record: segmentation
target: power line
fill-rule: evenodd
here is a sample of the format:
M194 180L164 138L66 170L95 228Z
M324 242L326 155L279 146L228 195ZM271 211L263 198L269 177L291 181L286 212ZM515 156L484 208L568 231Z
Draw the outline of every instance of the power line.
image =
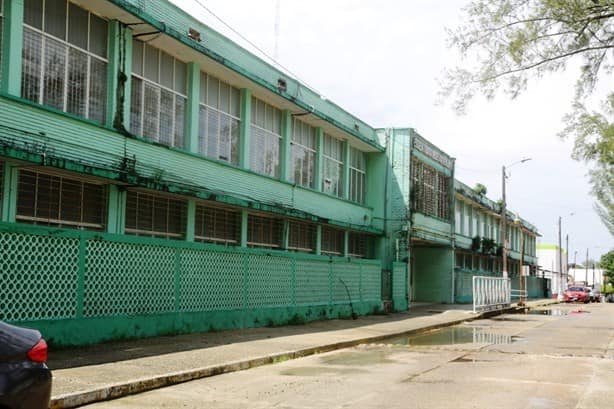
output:
M232 27L224 20L215 13L209 8L203 4L201 0L192 0L195 2L203 9L210 14L217 20L230 30L236 35L255 49L268 59L275 65L283 70L288 74L289 74L316 93L321 96L323 95L322 93L302 79L297 75L289 69L280 63L273 57L272 57L254 43L244 36L237 30Z

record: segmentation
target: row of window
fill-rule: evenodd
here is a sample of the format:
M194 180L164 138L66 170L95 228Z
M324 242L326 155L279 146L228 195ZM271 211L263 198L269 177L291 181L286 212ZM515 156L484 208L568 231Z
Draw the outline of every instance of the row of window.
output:
M411 167L411 174L412 188L411 201L413 210L426 215L435 217L446 220L450 219L450 198L449 194L451 178L412 156Z
M500 233L500 219L492 215L488 214L476 207L470 205L469 203L457 200L455 204L455 233L469 237L473 237L477 236L491 239L500 244L501 242ZM519 227L509 223L506 232L509 248L515 251L520 251L520 237L521 231ZM530 256L535 256L535 237L526 233L521 233L524 235L523 240L524 254Z
M24 36L22 60L22 98L103 124L107 115L108 22L67 0L24 0ZM240 156L240 120L250 120L250 170L276 178L280 177L282 129L282 114L280 110L254 97L251 102L251 118L241 118L241 90L202 71L200 77L198 129L198 154L239 166ZM129 129L134 134L169 146L185 148L186 112L188 94L187 64L159 49L141 41L132 40L132 67ZM298 185L314 189L318 186L324 192L360 203L365 202L366 170L366 153L350 147L349 180L344 180L344 150L342 141L326 134L322 148L317 147L317 129L294 117L290 137L291 149L289 180ZM323 150L322 181L315 181L318 149ZM350 188L344 193L345 183Z
M501 257L485 256L465 252L457 251L455 254L455 267L461 269L494 273L502 273L502 261ZM507 267L509 276L518 276L520 269L520 264L517 260L508 259Z
M105 231L107 223L108 186L87 181L23 170L19 172L17 196L17 221L42 225ZM186 239L188 204L187 200L178 197L157 195L150 192L130 189L126 195L125 234L172 239ZM247 224L247 246L256 248L279 249L315 254L317 242L317 224L258 213L248 213ZM194 229L195 241L231 246L240 245L242 210L199 201L196 206ZM345 251L345 230L322 226L321 243L321 255L343 256ZM350 232L348 236L348 256L359 258L371 257L369 236L361 233Z

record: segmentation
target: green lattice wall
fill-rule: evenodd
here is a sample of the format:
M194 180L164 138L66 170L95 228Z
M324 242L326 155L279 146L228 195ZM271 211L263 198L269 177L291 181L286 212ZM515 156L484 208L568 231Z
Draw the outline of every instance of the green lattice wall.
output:
M44 228L5 223L0 223L0 258L2 262L0 289L0 319L38 327L55 344L82 344L114 339L183 332L282 324L292 321L351 315L350 301L355 312L361 314L371 313L381 307L381 269L379 261L320 257L311 255L232 248L221 248L202 244Z
M392 280L392 293L394 310L397 311L407 310L408 306L408 279L407 264L400 262L393 263Z

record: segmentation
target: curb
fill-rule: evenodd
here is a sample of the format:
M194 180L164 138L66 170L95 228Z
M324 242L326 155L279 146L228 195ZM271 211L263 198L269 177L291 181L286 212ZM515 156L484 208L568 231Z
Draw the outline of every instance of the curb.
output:
M360 338L291 351L282 352L266 356L216 365L165 374L153 377L137 379L121 383L109 385L99 388L61 395L51 398L49 409L66 409L136 394L182 383L228 373L240 371L265 365L351 347L366 343L376 342L398 336L411 335L456 325L465 322L519 310L513 306L507 308L468 315L466 318L435 324L409 330L374 336ZM548 303L544 303L537 306L551 305Z

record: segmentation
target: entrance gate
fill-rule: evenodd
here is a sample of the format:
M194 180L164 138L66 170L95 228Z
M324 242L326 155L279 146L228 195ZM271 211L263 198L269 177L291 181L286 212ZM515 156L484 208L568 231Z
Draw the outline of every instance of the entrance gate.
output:
M478 276L474 276L472 285L473 287L473 312L487 311L501 309L511 306L511 283L509 278L502 278Z

